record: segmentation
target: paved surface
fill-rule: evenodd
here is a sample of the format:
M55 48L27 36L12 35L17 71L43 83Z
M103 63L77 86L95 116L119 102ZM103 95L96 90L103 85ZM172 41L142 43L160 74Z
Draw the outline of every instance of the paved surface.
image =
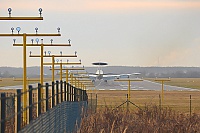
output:
M128 82L121 82L110 80L109 80L106 82L105 82L102 80L96 80L94 84L95 84L95 89L100 90L127 90L128 88ZM160 91L161 89L161 85L162 84L153 82L145 80L144 81L136 82L131 82L131 90L156 90ZM164 90L170 91L174 90L181 91L200 91L196 89L195 89L180 87L165 85L164 86ZM22 89L23 86L21 85L17 85L19 86L12 86L0 87L0 89ZM33 87L37 87L37 84L33 84L32 83Z
M104 80L99 80L98 82L98 79L95 83L96 89L99 90L127 90L128 88L128 82L121 82L110 80L109 80L106 82L102 81ZM162 84L153 82L145 80L143 81L131 82L131 90L161 90L161 85ZM170 91L174 90L181 91L200 91L196 89L195 89L180 87L165 85L164 86L164 90Z

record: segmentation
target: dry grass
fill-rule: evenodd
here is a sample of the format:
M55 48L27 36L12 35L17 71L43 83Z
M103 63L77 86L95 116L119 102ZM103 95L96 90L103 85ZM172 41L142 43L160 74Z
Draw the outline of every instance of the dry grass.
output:
M189 114L189 105L190 101L189 96L192 95L192 112L200 114L200 91L195 92L193 91L165 91L164 94L164 99L163 106L166 107L170 107L171 109L185 113ZM121 104L126 101L126 97L127 91L109 91L101 90L103 91L98 91L96 92L98 96L98 107L101 107L108 106L113 108ZM131 91L131 101L142 108L144 108L144 105L150 105L152 104L159 105L159 94L162 92L158 91ZM135 107L131 105L131 106L134 110ZM125 108L126 106L127 105L122 106Z
M80 129L79 133L131 133L135 132L138 133L142 132L143 133L166 133L171 132L175 133L192 132L199 132L200 130L200 116L195 114L193 114L190 119L189 115L182 114L174 111L168 108L163 108L161 109L157 106L145 106L144 110L127 111L122 109L117 109L113 110L110 108L105 107L107 108L98 109L97 113L89 115L88 117L83 118Z

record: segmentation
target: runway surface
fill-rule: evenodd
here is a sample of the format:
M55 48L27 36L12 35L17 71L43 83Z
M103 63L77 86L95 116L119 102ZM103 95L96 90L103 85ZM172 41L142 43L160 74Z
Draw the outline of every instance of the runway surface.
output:
M97 80L95 83L95 89L100 90L127 90L128 88L128 82L121 82L117 81L109 80L106 82L102 80ZM161 90L162 85L159 83L152 82L147 80L143 80L145 81L141 81L131 82L131 86L130 89L133 90L159 90L157 91ZM174 90L179 91L200 91L196 89L195 89L180 87L174 86L164 85L164 90L170 91Z
M120 82L112 80L108 80L106 83L104 80L97 80L93 83L95 84L95 89L100 90L127 90L128 88L128 82ZM143 81L131 82L131 90L155 90L160 91L161 89L161 85L162 84L153 82L146 80ZM175 90L178 91L200 91L200 90L196 89L187 88L174 86L164 85L164 90L171 91ZM21 85L17 85L19 86L12 86L0 87L0 89L18 89L22 89L23 86ZM32 87L37 87L37 84L30 84L34 86Z

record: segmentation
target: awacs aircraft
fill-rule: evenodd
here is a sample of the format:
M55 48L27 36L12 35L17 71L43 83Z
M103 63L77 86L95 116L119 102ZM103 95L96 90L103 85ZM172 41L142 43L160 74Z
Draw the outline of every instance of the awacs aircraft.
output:
M107 64L109 63L101 62L96 62L91 64L98 66L96 73L91 74L90 72L88 75L93 82L96 80L105 80L103 81L107 82L107 80L114 79L124 78L128 78L132 75L139 75L142 73L138 73L124 74L108 74L110 73L105 74L103 71L101 66L109 65Z

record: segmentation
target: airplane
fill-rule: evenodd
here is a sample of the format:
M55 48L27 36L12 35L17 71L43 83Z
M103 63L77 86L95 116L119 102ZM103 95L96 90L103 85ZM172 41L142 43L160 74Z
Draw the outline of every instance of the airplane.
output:
M95 80L105 80L103 81L107 82L107 80L115 79L124 78L128 78L132 75L138 75L142 74L138 72L139 73L124 74L113 74L107 73L106 75L103 71L101 66L104 66L109 64L105 62L96 62L91 64L94 64L92 65L98 66L96 73L91 73L93 74L89 73L88 75L90 79L92 79L93 82L95 82Z

